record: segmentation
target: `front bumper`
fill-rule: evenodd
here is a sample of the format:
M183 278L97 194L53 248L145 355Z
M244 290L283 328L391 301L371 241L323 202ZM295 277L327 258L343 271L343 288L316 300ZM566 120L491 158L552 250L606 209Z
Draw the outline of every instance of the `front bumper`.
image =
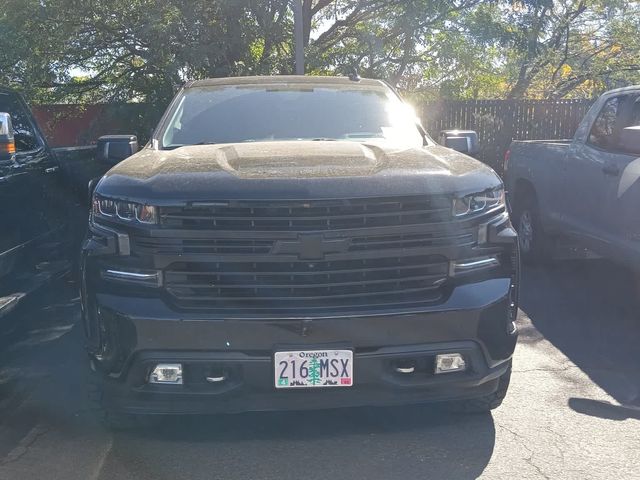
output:
M204 413L326 408L370 405L374 406L419 403L477 397L493 393L498 386L498 377L508 369L517 337L511 326L509 311L511 278L498 278L456 287L445 303L418 311L399 314L288 319L263 319L211 318L174 312L158 299L133 298L103 294L96 294L96 311L111 349L107 348L94 357L96 367L104 372L104 400L107 408L130 413ZM333 347L354 349L354 385L350 388L277 391L274 386L273 351ZM150 372L157 363L183 363L185 381L183 385L153 385L146 382ZM436 353L462 352L469 368L463 372L433 375L433 360ZM203 380L211 369L225 371L226 381L214 385ZM410 375L397 372L394 367L398 361L414 361L418 368Z
M82 304L89 351L97 370L103 373L105 407L131 413L204 413L408 404L479 397L496 392L499 377L509 368L517 337L513 322L517 308L518 273L517 240L506 213L468 222L475 231L472 245L454 248L449 245L418 248L421 254L439 254L451 259L471 259L494 254L501 254L501 267L451 280L441 301L405 307L395 306L385 310L373 306L364 311L333 310L329 313L290 310L286 317L274 312L250 311L179 310L158 289L108 285L98 274L103 268L162 269L182 259L160 254L148 255L137 251L127 235L114 231L93 231L85 243L83 254ZM344 388L296 390L276 390L274 383L274 351L326 349L352 349L354 353L354 386ZM183 363L184 385L153 385L147 381L154 366L160 363ZM434 360L437 353L462 353L468 366L467 371L435 375ZM396 369L399 362L411 362L417 366L412 374L402 373ZM208 384L206 376L219 377L221 371L226 380Z
M249 411L302 410L370 406L402 405L473 398L490 394L497 390L499 377L509 369L510 360L490 368L483 365L481 352L473 343L465 342L435 345L417 345L408 347L383 349L371 354L363 353L355 355L354 386L342 389L325 389L277 391L273 388L273 365L270 357L252 358L243 354L184 352L147 352L139 357L126 382L106 378L104 393L105 407L111 410L134 414L182 414L237 413ZM177 386L169 385L153 385L140 383L141 378L156 364L167 360L183 362L187 369L211 364L228 365L232 376L225 384L219 386L199 384ZM462 352L473 365L474 371L442 375L435 377L419 372L410 375L395 373L390 367L394 359L419 358L431 358L437 353Z

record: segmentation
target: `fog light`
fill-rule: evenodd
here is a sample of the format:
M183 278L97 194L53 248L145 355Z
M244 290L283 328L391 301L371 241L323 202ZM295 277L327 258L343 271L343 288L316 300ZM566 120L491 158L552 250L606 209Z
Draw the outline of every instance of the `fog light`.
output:
M435 369L435 373L438 374L458 371L462 371L466 370L466 364L464 359L462 355L458 353L451 353L449 354L439 354L436 356Z
M149 377L149 383L158 384L170 384L179 385L183 383L182 374L182 364L157 364Z

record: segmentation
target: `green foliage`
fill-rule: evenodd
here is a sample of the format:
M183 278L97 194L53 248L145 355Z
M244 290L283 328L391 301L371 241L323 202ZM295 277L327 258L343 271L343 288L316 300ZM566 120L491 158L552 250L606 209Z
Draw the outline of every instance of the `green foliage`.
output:
M363 76L383 78L417 98L516 98L526 96L540 98L589 97L607 88L640 81L640 4L635 0L302 0L308 73L318 74L341 74L356 65ZM292 73L293 39L293 17L288 0L0 0L0 82L22 90L32 102L93 102L110 101L143 102L165 105L179 85L190 79L221 76Z
M528 97L539 98L590 97L606 89L638 82L640 67L638 29L640 25L640 4L636 1L607 0L525 1L513 0L505 3L497 2L480 8L470 29L470 33L478 32L477 38L487 47L497 47L503 52L500 56L501 71L508 86L507 97L514 98Z
M289 42L290 15L283 2L250 0L190 0L92 0L0 0L0 37L0 81L16 86L33 98L72 101L126 101L167 102L173 95L175 88L187 80L206 77L279 72L287 70L288 60L285 47Z

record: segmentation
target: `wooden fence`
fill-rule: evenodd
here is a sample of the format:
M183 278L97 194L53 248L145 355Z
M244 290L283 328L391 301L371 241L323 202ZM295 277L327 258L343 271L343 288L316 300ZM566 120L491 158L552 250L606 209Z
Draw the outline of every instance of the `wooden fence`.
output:
M479 159L500 171L504 154L512 140L560 139L571 138L582 119L592 104L592 100L559 100L555 101L537 100L489 100L457 101L448 100L425 103L421 105L419 113L428 132L437 138L441 130L458 128L476 130L479 135L481 150Z
M99 136L110 134L136 134L142 144L147 141L152 129L158 121L163 110L163 106L157 107L146 104L137 103L121 104L90 104L86 105L68 104L36 105L32 106L32 111L50 146L57 147L81 146L95 144Z
M419 107L419 113L428 132L437 139L440 130L457 128L477 130L479 134L481 149L479 159L500 171L504 154L512 140L554 139L571 138L581 120L591 104L591 100L566 100L552 101L530 100L493 100L459 101L446 100L426 103ZM160 117L163 108L142 104L110 104L106 105L48 105L34 106L33 110L51 144L55 146L85 145L94 142L101 135L109 133L136 133L143 142L148 138L150 130Z

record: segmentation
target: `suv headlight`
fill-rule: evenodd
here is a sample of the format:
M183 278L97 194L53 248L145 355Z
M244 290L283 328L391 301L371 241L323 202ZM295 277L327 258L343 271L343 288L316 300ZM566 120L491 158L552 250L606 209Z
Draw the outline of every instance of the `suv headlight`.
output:
M505 203L504 192L504 187L498 187L480 193L468 195L461 198L455 198L453 202L453 210L452 212L454 217L462 217L468 215L481 213L499 207L503 207Z
M92 213L94 217L133 223L148 224L158 224L158 215L156 207L123 200L113 199L104 197L94 194L92 201Z

